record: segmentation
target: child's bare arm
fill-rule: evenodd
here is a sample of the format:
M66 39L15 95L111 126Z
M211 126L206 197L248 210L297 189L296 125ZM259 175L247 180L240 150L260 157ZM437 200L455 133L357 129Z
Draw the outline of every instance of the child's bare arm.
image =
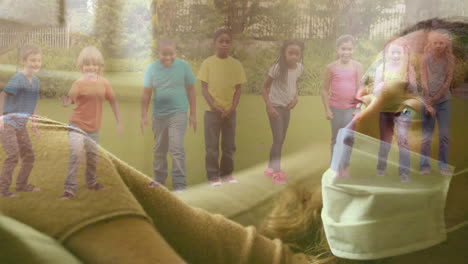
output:
M9 95L5 92L3 91L1 92L0 93L0 116L4 115L3 114L4 103L7 95Z
M122 131L121 116L120 112L119 107L115 98L111 98L110 100L109 98L109 103L111 107L112 111L114 114L115 118L117 122L117 127L119 135Z
M192 85L186 85L186 90L188 98L190 108L189 121L190 126L192 126L195 132L196 130L196 94L195 87L192 83Z
M271 85L274 79L269 76L268 75L264 82L262 88L262 96L267 108L271 108L272 106L271 102L269 98L269 93Z
M326 118L329 120L333 119L333 114L329 106L329 96L331 77L331 72L330 65L326 67L324 79L322 87L321 94L322 101L326 114Z
M429 95L427 77L427 70L426 59L424 56L421 61L420 71L421 73L421 85L423 89L423 96L427 101L427 99Z
M449 89L453 78L454 66L449 64L447 68L447 75L442 88L437 92L435 96L431 99L432 103L433 103L440 99Z
M365 87L362 79L363 75L363 68L361 63L357 62L356 63L357 72L356 87L358 87L358 88L356 96L358 98L360 98L366 94Z
M223 109L215 105L213 97L211 95L208 90L208 84L207 82L201 81L202 89L202 93L206 101L210 107L213 111L221 112L222 114L223 110Z
M241 91L241 84L236 84L235 87L235 92L233 98L232 106L230 110L230 112L234 112L237 108L238 105L240 101Z

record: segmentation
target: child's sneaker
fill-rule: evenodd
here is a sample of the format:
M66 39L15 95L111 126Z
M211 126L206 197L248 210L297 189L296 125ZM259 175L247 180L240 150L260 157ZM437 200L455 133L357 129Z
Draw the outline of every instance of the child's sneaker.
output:
M380 177L384 177L386 175L385 170L377 170L377 176Z
M101 184L97 182L92 185L88 185L87 188L91 190L97 191L105 189L105 187Z
M410 180L408 174L407 174L404 173L400 175L401 182L409 182Z
M420 175L429 175L430 173L430 168L424 168L420 170Z
M61 197L59 198L63 200L68 200L74 198L75 194L73 192L69 191L65 191Z
M0 196L6 198L12 198L17 196L17 195L13 193L8 190L2 190L4 191L0 191Z
M273 179L273 183L278 184L284 184L286 183L286 179L288 176L287 174L282 171L279 172L275 173L274 172Z
M452 176L452 172L448 169L440 169L440 173L444 176Z
M172 192L179 194L180 193L182 193L186 190L181 189L177 189Z
M41 191L41 189L31 184L27 184L21 187L20 188L16 187L16 191L19 192L32 192Z
M222 181L224 182L233 183L238 183L238 179L237 181L232 175L227 175L229 176L222 177Z
M210 185L214 187L218 187L218 186L222 185L222 183L219 178L213 178L215 179L210 179L209 181Z
M274 170L271 168L266 168L264 172L264 176L270 178L272 178L274 174Z

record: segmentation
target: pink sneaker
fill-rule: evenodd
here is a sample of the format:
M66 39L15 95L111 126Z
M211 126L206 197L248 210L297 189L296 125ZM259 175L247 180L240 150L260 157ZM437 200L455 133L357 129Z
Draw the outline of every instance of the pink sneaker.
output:
M288 176L285 172L281 171L280 172L274 173L273 178L273 183L278 184L286 184L286 179Z
M222 177L222 181L224 182L233 183L238 183L238 179L237 181L232 175L229 175L225 177Z
M266 168L264 172L264 176L270 178L272 178L274 174L274 170L271 168Z
M209 180L210 185L214 187L218 187L218 186L222 185L222 183L219 178L217 178Z
M452 172L448 169L440 169L440 173L444 176L452 176Z
M424 168L420 170L420 174L423 175L429 175L431 173L430 168Z

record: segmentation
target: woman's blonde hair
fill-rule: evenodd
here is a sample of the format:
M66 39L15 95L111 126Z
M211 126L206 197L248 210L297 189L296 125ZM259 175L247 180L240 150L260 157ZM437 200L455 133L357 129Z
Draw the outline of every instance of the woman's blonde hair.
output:
M81 72L83 65L95 64L100 66L99 73L100 74L102 74L104 66L104 59L102 54L96 47L92 46L88 46L83 49L80 53L77 60L77 65Z
M260 232L266 236L272 238L279 238L293 250L297 252L302 252L309 255L311 263L316 264L329 264L337 262L337 258L333 256L326 240L321 219L322 201L321 186L292 185L283 193L279 197L269 215L265 218L260 227Z

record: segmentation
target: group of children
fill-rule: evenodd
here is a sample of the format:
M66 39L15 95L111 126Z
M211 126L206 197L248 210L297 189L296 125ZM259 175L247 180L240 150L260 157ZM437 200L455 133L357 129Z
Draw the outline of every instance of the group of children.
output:
M158 46L159 59L148 66L144 78L144 87L141 102L141 128L143 132L149 121L147 114L151 99L153 105L152 128L154 135L154 179L149 186L154 187L165 184L168 175L167 152L172 156L173 189L178 193L186 188L186 174L184 140L187 123L196 131L196 108L195 77L187 62L177 58L176 42L169 39L161 39ZM236 112L241 93L241 85L246 82L245 72L240 62L229 55L233 40L230 31L221 28L214 35L215 54L204 60L196 77L201 81L202 93L208 105L204 115L204 124L206 155L205 160L207 178L212 186L218 186L225 182L234 183L238 181L233 177L235 144ZM105 187L96 181L97 150L102 116L102 106L104 99L109 102L116 119L118 133L122 133L122 125L118 106L110 82L101 76L104 64L103 55L94 47L85 47L78 57L78 65L83 77L74 82L67 96L62 97L63 106L75 104L69 125L70 156L62 200L75 197L77 186L77 174L82 152L86 151L86 184L90 190L100 190ZM16 184L16 191L40 191L38 187L27 183L34 161L34 154L28 132L25 126L30 116L35 114L39 91L39 80L35 75L41 68L41 50L34 46L25 46L22 50L23 71L14 75L1 94L3 117L0 121L0 138L7 155L0 177L0 195L4 197L16 196L9 191L14 170L21 156L22 163ZM421 65L421 84L423 89L424 101L422 157L420 167L422 174L430 173L428 158L435 116L439 124L440 149L439 156L441 174L448 174L448 128L450 113L450 86L454 65L449 34L433 31L429 35ZM283 185L288 175L280 169L281 154L290 119L290 112L298 102L297 81L304 71L302 62L304 45L301 41L288 40L283 43L278 58L269 69L262 90L273 138L268 165L263 174L275 183ZM332 154L338 131L352 123L353 118L359 115L357 105L365 92L362 82L363 69L360 63L352 59L355 41L349 34L336 39L337 60L326 66L322 97L327 119L331 121L332 133ZM384 50L382 64L376 69L373 94L378 97L386 93L386 89L393 81L404 81L408 92L417 95L416 75L410 60L410 49L403 37L387 43ZM398 132L400 152L400 175L403 181L408 180L409 156L407 137L410 119L406 111L401 111L397 104L387 104L381 112L379 121L381 145L377 170L379 176L385 175L386 162L395 124ZM342 163L337 171L337 177L349 177L349 161ZM32 118L33 132L38 133L34 118ZM222 154L219 160L220 138Z
M373 96L380 99L378 105L380 113L379 117L380 147L378 155L377 176L385 176L387 162L395 127L397 132L397 139L399 150L399 174L402 182L409 182L410 162L410 156L408 138L408 132L411 125L411 113L404 104L405 100L412 98L418 98L417 74L412 63L411 48L405 38L401 37L390 41L385 45L381 60L373 77ZM421 86L423 96L421 100L422 126L421 159L419 167L421 174L429 174L431 145L435 122L437 119L439 130L439 170L442 175L450 175L448 160L450 110L450 87L452 80L455 62L452 50L450 35L446 32L438 30L434 30L428 33L427 40L420 63ZM322 97L327 119L331 120L332 134L332 154L337 142L338 131L342 129L343 134L339 157L333 157L332 167L336 172L335 177L350 177L349 170L350 148L353 143L352 133L356 122L359 118L359 105L365 94L361 64L351 59L355 41L352 36L343 35L336 42L338 60L327 65L322 93Z

